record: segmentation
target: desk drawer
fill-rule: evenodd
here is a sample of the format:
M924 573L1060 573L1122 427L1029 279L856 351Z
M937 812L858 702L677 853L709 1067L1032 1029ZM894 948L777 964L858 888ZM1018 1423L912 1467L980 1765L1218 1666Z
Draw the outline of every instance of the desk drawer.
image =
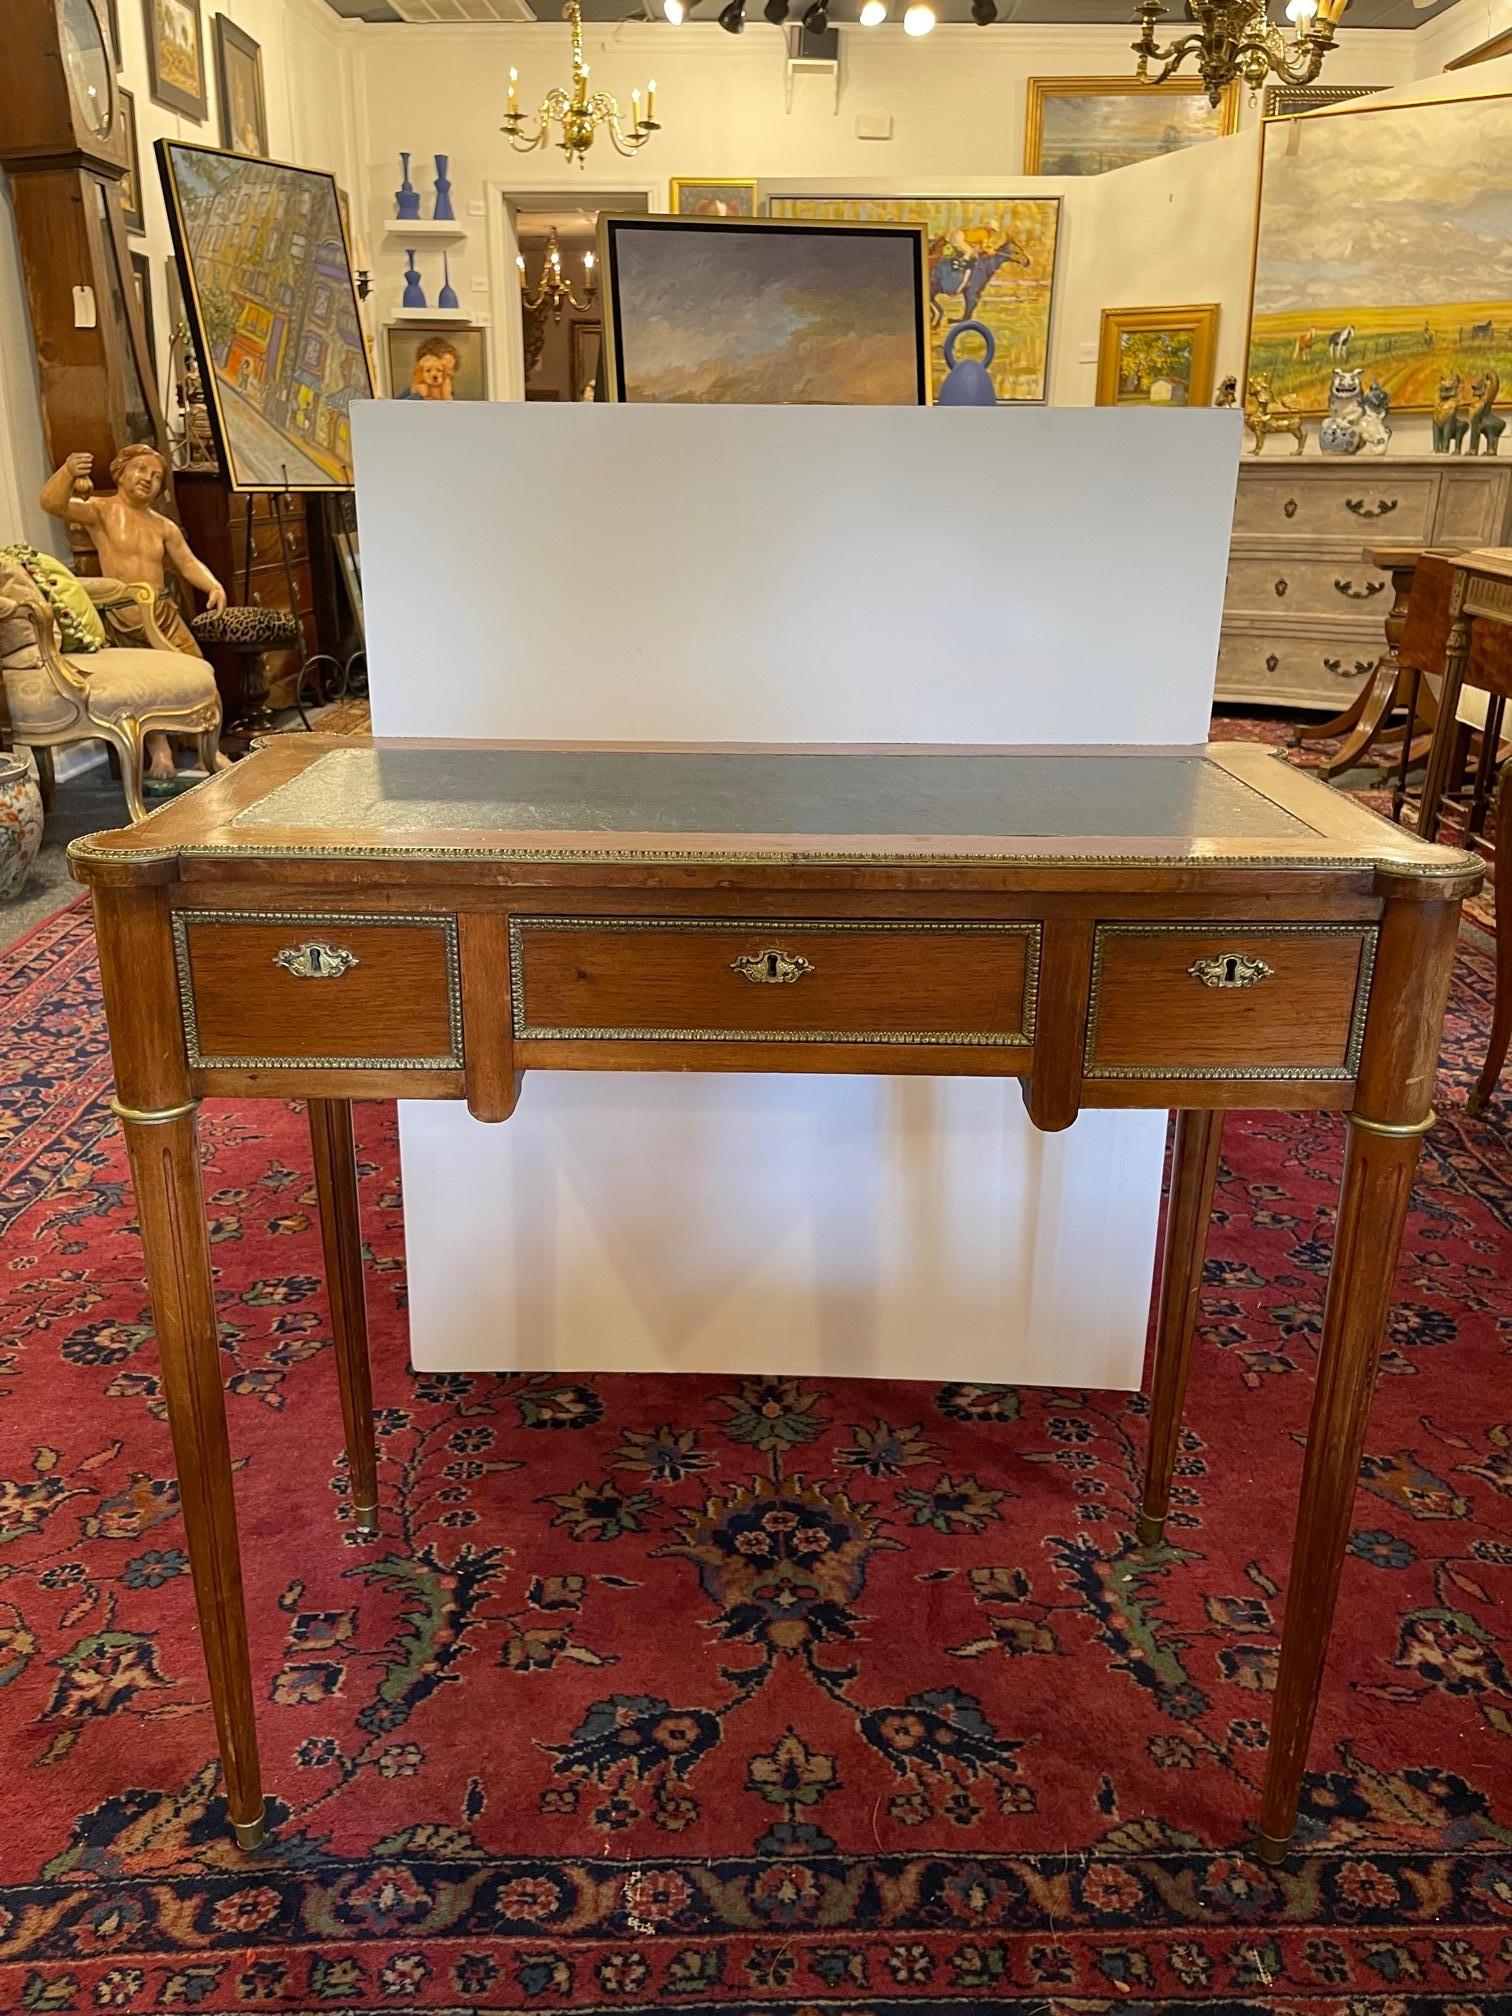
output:
M295 1066L340 1069L366 1066L399 1069L461 1068L463 1058L456 922L452 917L414 916L375 917L313 912L180 911L173 918L181 1006L190 1062L194 1068Z
M812 922L532 917L511 922L512 996L516 1039L812 1042L957 1045L1027 1045L1032 1041L1039 940L1037 923Z
M1375 953L1374 925L1178 924L1098 926L1084 1067L1088 1079L1184 1078L1349 1080L1356 1074Z

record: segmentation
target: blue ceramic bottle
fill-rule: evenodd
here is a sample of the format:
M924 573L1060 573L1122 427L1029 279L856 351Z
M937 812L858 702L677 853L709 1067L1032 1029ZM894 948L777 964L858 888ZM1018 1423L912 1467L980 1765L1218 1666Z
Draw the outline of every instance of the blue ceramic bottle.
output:
M438 221L453 221L455 216L451 199L451 185L448 175L449 156L438 153L435 157L435 191L433 218Z
M396 205L396 218L405 221L419 220L420 215L421 197L410 181L410 152L400 152L402 171L401 185L395 195Z
M459 307L459 298L455 290L451 285L449 275L449 256L443 249L443 286L438 297L438 308L454 310Z
M420 284L420 276L416 264L415 253L412 249L407 251L406 285L402 299L402 306L407 309L424 309L427 305L426 298Z

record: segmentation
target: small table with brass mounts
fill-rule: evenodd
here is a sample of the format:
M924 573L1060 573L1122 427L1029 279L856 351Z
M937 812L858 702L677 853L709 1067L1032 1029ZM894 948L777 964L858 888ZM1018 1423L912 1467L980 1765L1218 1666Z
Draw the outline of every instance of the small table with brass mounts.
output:
M259 1844L265 1824L195 1110L202 1095L308 1100L354 1511L368 1534L378 1517L350 1100L360 1097L462 1099L479 1119L506 1121L530 1069L885 1073L1018 1078L1031 1122L1058 1131L1086 1107L1178 1108L1138 1538L1157 1541L1167 1512L1225 1108L1338 1109L1349 1118L1342 1187L1297 1521L1259 1825L1261 1854L1279 1861L1293 1832L1412 1177L1426 1129L1461 903L1483 873L1474 858L1415 839L1256 748L1027 749L382 743L315 737L281 738L136 827L74 844L73 873L92 887L120 1116L128 1143L231 1819L243 1847Z

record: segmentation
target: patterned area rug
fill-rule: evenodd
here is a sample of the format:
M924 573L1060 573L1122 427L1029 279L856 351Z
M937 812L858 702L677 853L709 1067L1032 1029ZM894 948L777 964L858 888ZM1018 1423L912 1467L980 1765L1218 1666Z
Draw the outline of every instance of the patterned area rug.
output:
M297 1108L209 1103L202 1121L272 1842L251 1859L229 1846L121 1142L105 1110L108 1070L86 913L52 919L0 963L7 1082L0 1133L0 2008L10 2011L629 2010L728 2016L941 2016L967 2005L1027 2011L1284 2011L1327 2016L1468 2016L1512 2009L1512 1681L1503 1634L1512 1599L1512 1160L1506 1123L1463 1116L1490 1009L1490 960L1467 940L1454 993L1447 1072L1411 1218L1296 1858L1274 1873L1247 1855L1342 1146L1336 1117L1230 1118L1170 1545L1142 1554L1130 1540L1145 1407L1137 1397L977 1386L647 1377L416 1377L408 1371L393 1111L358 1115L381 1451L383 1536L365 1545L350 1530L307 1148Z

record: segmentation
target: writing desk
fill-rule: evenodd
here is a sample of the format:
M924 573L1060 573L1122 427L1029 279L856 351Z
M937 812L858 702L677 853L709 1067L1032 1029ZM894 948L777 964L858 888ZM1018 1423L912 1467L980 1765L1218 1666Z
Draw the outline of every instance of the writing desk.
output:
M1280 1860L1294 1827L1398 1249L1433 1084L1461 901L1482 878L1475 858L1416 840L1256 748L1028 749L386 743L289 736L130 829L74 843L72 871L92 888L120 1116L128 1143L231 1819L243 1847L259 1845L264 1819L211 1271L193 1115L201 1095L308 1099L353 1503L362 1530L377 1532L376 1487L350 1100L366 1096L463 1099L480 1120L506 1120L530 1068L965 1074L1018 1077L1032 1122L1060 1130L1086 1105L1179 1108L1159 1299L1141 1541L1158 1540L1168 1505L1224 1108L1342 1109L1350 1120L1259 1821L1261 1853Z

